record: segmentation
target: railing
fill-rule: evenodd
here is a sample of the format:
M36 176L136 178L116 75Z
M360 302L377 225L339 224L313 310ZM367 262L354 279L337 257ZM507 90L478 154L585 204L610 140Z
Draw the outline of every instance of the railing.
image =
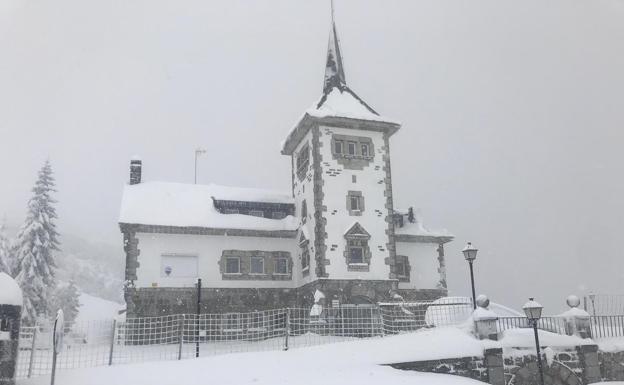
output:
M430 301L410 303L371 305L346 305L324 308L292 308L243 313L207 314L185 314L156 317L77 323L66 330L63 350L58 357L58 369L66 369L161 360L176 360L201 356L268 350L281 350L363 338L377 337L411 331L427 327L458 324L465 321L472 309L469 303L438 304ZM18 358L17 377L22 378L50 374L52 364L51 329L47 324L34 327L22 327L20 335L20 353Z
M63 349L58 358L59 370L129 363L165 360L176 360L229 353L289 349L364 338L371 338L416 331L425 328L460 325L467 322L472 312L472 303L450 301L441 303L437 302L383 303L375 305L346 305L324 308L291 308L244 313L206 314L185 314L145 318L134 318L118 321L112 320L77 323L66 329ZM18 379L50 374L52 364L51 329L49 325L40 325L35 327L22 327L20 331L20 344L17 371ZM593 339L624 337L624 316L590 316L590 323ZM547 316L540 319L537 328L554 333L566 334L565 318ZM499 334L508 329L531 327L525 317L500 317L497 324Z

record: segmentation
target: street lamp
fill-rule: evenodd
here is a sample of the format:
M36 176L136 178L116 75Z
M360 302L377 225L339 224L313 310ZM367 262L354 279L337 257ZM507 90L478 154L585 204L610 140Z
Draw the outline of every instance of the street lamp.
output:
M530 324L533 326L535 339L537 358L539 371L540 381L540 385L544 385L544 380L542 363L540 350L540 346L538 334L538 322L541 317L543 307L538 302L534 301L534 298L529 298L529 301L523 305L523 309Z
M464 249L462 251L466 260L468 261L470 270L471 285L472 291L472 298L473 310L476 310L476 303L475 286L474 282L473 263L476 257L478 250L472 246L471 242L468 242Z
M194 178L194 184L197 184L197 161L198 155L205 154L206 152L206 150L201 148L196 148L195 151L195 159Z

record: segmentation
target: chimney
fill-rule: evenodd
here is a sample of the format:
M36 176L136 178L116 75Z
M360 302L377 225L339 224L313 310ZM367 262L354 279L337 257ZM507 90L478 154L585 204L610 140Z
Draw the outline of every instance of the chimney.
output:
M140 158L137 156L133 156L130 163L130 185L133 185L141 183L142 166L142 162Z

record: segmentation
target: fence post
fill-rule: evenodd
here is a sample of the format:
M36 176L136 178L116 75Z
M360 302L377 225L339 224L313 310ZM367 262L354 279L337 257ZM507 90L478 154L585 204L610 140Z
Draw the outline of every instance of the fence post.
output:
M36 353L36 342L37 332L38 328L36 324L35 325L33 333L33 337L31 347L31 352L29 360L29 364L27 377L30 378L32 375L34 361L34 357Z
M290 312L288 307L286 310L285 329L285 341L284 350L288 350L289 348L289 344L290 324Z
M181 360L182 356L183 344L183 332L184 320L184 316L182 315L179 320L179 343L178 360Z
M374 317L373 311L373 307L370 307L370 314L371 332L371 337L373 337L375 336Z
M112 328L111 338L110 342L109 359L108 365L111 366L113 362L114 344L115 340L116 328L117 319L113 319Z

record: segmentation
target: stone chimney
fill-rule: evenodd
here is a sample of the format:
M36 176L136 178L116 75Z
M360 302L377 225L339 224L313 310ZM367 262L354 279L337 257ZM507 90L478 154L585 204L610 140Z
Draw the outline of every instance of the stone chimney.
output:
M130 185L133 185L141 183L142 167L142 163L141 159L137 156L133 156L130 163Z

